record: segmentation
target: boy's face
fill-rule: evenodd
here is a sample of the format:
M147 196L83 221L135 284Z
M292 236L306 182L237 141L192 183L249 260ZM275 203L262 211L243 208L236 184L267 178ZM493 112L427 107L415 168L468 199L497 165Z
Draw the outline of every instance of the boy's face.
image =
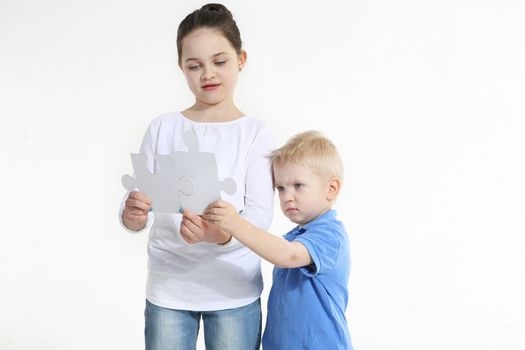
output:
M286 217L296 224L303 225L309 222L330 209L338 189L338 179L335 193L332 182L335 180L329 180L320 176L308 168L298 164L285 163L283 164L274 164L273 171L275 187L279 195L281 209Z
M225 101L230 103L233 99L233 94L240 68L244 65L246 58L245 51L238 55L228 40L217 30L206 28L199 28L187 35L182 42L182 54L180 64L181 69L185 75L189 88L193 93L198 103L203 103L207 105L215 105Z

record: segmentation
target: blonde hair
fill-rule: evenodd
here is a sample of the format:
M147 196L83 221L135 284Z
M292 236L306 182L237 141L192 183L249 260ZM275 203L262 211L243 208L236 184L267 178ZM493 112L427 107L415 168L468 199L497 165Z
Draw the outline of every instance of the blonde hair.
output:
M272 174L275 165L284 164L295 164L307 167L320 176L328 179L335 177L339 179L342 186L344 171L342 161L338 152L334 144L327 138L317 131L312 130L300 133L288 140L285 145L273 151L269 156L272 167Z

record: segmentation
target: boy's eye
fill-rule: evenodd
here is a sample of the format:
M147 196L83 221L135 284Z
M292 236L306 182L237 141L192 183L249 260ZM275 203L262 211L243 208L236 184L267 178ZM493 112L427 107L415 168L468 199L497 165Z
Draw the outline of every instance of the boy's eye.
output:
M197 65L192 65L187 67L189 68L187 69L192 70L196 70L200 67Z
M282 186L276 186L277 191L279 192L283 191L284 187Z
M304 185L300 183L296 183L298 184L294 184L294 188L297 190L301 189Z
M226 63L226 61L217 61L216 60L215 65L220 66Z

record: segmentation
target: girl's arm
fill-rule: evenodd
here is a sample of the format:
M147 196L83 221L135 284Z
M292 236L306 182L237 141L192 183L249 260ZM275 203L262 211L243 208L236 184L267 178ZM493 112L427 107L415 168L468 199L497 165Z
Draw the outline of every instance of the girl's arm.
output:
M134 233L139 233L152 226L154 216L153 212L148 211L151 207L151 200L145 194L140 192L128 191L124 197L119 210L119 219L123 228L129 232ZM159 119L155 119L149 126L144 136L141 144L139 153L143 153L146 154L148 171L152 173L154 172L154 164L155 150L158 131L160 127Z
M277 237L258 228L241 217L230 203L221 200L213 203L205 210L203 217L207 220L217 225L225 231L231 234L239 241L266 260L279 267L286 268L293 268L306 266L312 264L312 260L306 247L302 244L298 242L289 242L283 238Z
M267 155L274 149L274 140L268 127L262 127L257 132L247 154L248 161L246 169L245 180L244 206L237 208L242 211L241 216L250 223L262 230L268 230L272 222L274 202L274 192L272 182L271 165Z

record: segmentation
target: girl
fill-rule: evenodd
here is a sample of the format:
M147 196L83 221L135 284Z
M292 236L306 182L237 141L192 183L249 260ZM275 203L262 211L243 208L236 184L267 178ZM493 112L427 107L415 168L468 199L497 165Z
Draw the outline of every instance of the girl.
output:
M260 259L251 251L226 232L187 210L182 214L148 213L152 203L144 193L131 192L123 204L121 215L123 225L130 231L137 232L150 228L148 247L149 267L146 292L145 327L146 350L173 349L195 349L200 320L203 320L206 349L234 350L259 349L261 328L260 294L262 290ZM187 151L182 136L184 131L193 129L198 137L200 152L214 152L217 160L219 179L230 177L236 181L237 192L228 198L247 221L264 230L268 229L272 219L273 193L269 161L266 157L273 147L272 138L268 129L261 121L246 115L236 107L233 98L237 78L246 61L246 53L242 48L239 30L229 10L221 4L208 4L188 15L180 24L177 35L178 63L195 98L195 104L181 112L163 115L152 121L144 137L140 152L147 155L149 171L153 172L155 154L170 154L177 151Z

